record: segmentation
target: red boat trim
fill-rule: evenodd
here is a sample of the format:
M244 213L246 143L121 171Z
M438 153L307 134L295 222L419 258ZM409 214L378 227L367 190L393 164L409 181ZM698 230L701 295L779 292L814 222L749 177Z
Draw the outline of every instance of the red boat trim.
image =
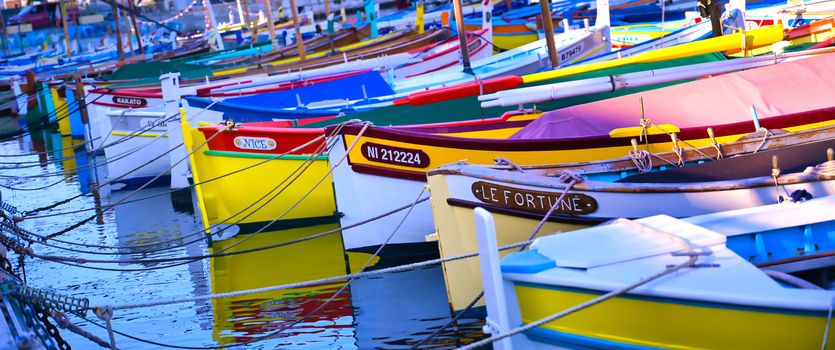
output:
M225 84L213 85L213 86L196 89L196 95L201 97L211 92L211 90L224 87L236 85L241 84L250 83L253 81L249 80L244 80L246 81L242 81L230 82Z
M360 164L351 164L351 169L356 173L380 176L390 178L395 178L423 182L427 182L426 173L423 171L418 172L412 171L405 171Z
M424 75L425 74L427 74L447 68L458 64L457 60L456 62L451 62L447 64L416 74L407 76L405 77L407 78ZM489 44L485 42L481 45L472 52L470 52L470 55L473 55L485 49L488 45Z
M514 88L523 84L523 78L516 76L505 76L503 77L487 79L482 81L469 82L447 87L433 89L426 91L416 92L408 96L409 104L413 106L417 106L477 95L484 93L491 93Z
M613 138L608 135L585 136L562 138L521 140L517 139L492 139L464 138L432 134L387 127L369 127L363 136L409 143L416 145L426 145L458 149L508 151L576 150L594 148L629 146L632 137ZM777 129L834 120L835 114L835 106L822 109L759 119L761 126L770 129ZM707 137L706 128L711 127L716 137L728 136L751 133L755 129L749 120L715 126L702 126L686 128L677 133L679 139L685 140L696 139L702 139ZM665 134L649 135L649 142L653 143L670 142L670 136ZM361 130L361 125L346 125L340 133L355 135ZM484 130L486 128L497 126L488 124L459 128L460 131ZM326 132L331 132L331 127L327 127Z
M89 91L92 93L96 93L104 95L119 96L137 97L154 98L162 98L162 93L157 91L152 92L150 91L124 90L100 89L96 89Z
M832 18L828 18L813 22L790 30L786 33L785 38L787 40L795 39L801 37L819 33L832 30L833 26L833 22L835 22Z
M415 54L428 51L438 46L451 42L457 41L459 37L455 36L448 39L411 50L406 52L410 54ZM452 47L427 56L423 58L423 62L430 59L450 52L459 50L460 45L458 46ZM468 39L467 44L468 44L478 39L478 36L483 35L486 31L486 29L480 29L467 34Z
M499 118L490 118L492 119L478 120L466 123L451 123L448 125L437 125L431 124L424 126L400 127L395 127L399 130L411 131L420 133L433 134L462 133L460 132L482 131L493 130L526 126L534 120L506 121Z
M325 128L279 128L271 127L247 126L246 124L240 128L228 130L227 133L252 133L274 135L309 135L318 136L325 133ZM198 130L202 132L216 132L225 127L218 125L213 125L209 126L204 126L198 127Z
M807 49L810 49L808 50L823 48L831 46L835 43L835 37L833 37L819 43Z

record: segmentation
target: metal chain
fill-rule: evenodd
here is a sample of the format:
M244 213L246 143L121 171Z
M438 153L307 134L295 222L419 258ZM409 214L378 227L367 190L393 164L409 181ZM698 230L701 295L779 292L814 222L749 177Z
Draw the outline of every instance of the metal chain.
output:
M13 214L18 214L19 210L14 206L6 202L4 202L0 201L0 210Z
M0 268L14 277L18 279L20 279L20 277L12 270L14 269L12 264L8 258L4 256L0 255Z
M34 314L33 308L30 304L22 303L20 304L26 325L32 329L35 334L45 347L50 350L58 350L58 347L54 340L50 338L45 326L41 323Z
M70 344L62 337L59 330L55 325L50 322L49 317L50 313L42 307L38 305L33 305L34 309L35 315L40 322L44 325L47 332L50 337L57 343L57 347L61 350L71 350L72 348Z

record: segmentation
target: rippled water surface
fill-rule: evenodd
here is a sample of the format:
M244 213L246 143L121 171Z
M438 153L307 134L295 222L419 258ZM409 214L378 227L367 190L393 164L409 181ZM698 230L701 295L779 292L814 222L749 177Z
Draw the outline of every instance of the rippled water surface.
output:
M54 238L54 245L75 250L60 249L36 244L31 247L39 254L115 261L107 263L77 265L26 259L25 272L27 284L89 299L92 305L117 305L168 300L249 289L342 275L363 264L365 260L346 259L339 235L332 235L285 247L207 260L164 262L148 262L153 259L199 256L220 249L241 250L274 244L335 228L331 225L237 237L208 248L195 215L174 210L167 186L136 191L113 191L105 186L100 193L103 203L124 203L104 212L101 225L92 220ZM335 349L408 348L451 320L440 266L397 272L354 280L347 286L342 282L212 300L202 300L155 307L115 311L113 319L114 329L134 337L167 345L202 347L248 343L247 348L322 348ZM42 132L0 143L0 155L35 154L24 157L3 157L0 183L4 201L22 210L31 210L85 193L80 197L38 215L58 215L24 220L20 226L43 235L58 233L95 213L91 211L66 213L95 207L95 200L89 193L90 179L96 177L91 165L103 162L103 157L88 160L86 153L61 150L72 145L72 140L55 133ZM429 343L431 348L453 348L481 336L481 321L465 318ZM159 348L159 346L117 335L117 345L123 349ZM64 330L61 334L77 349L97 348L95 344ZM72 321L106 340L107 332L84 320L72 316ZM121 255L92 254L114 252L117 246ZM263 340L263 336L276 332L275 338ZM45 186L49 188L32 191L21 190ZM16 267L18 260L13 255L9 258ZM98 323L96 316L89 312L88 317Z

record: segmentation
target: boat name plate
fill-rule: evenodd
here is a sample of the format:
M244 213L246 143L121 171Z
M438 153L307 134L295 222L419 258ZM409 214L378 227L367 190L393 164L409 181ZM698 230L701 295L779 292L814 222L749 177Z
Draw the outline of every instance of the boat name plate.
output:
M238 136L233 139L233 143L236 148L247 150L260 150L264 151L277 149L277 142L271 138L265 137L258 137Z
M561 192L544 192L506 186L481 181L473 182L471 187L472 193L481 202L519 210L542 213L547 213L560 197ZM567 193L563 199L556 207L555 213L568 214L587 214L596 211L598 206L597 202L593 197L578 193Z
M135 97L117 96L112 96L112 103L119 104L131 106L147 106L147 100L142 98Z

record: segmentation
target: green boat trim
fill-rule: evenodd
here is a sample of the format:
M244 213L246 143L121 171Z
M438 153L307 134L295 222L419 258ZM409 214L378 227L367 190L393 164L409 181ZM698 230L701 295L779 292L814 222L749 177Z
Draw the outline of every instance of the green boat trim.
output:
M287 219L278 220L273 222L263 221L265 222L254 222L237 224L239 232L236 236L252 234L257 232L272 231L279 231L300 228L310 227L327 224L338 224L340 219L344 214L337 211L330 215L314 217ZM210 247L212 246L211 234L206 233L207 242Z
M211 150L207 150L202 153L208 156L215 156L258 159L270 159L274 158L277 160L307 160L311 158L310 155L296 155L292 154L288 155L277 156L273 154L265 154L241 152ZM328 155L320 155L315 157L315 160L327 160L329 159Z

